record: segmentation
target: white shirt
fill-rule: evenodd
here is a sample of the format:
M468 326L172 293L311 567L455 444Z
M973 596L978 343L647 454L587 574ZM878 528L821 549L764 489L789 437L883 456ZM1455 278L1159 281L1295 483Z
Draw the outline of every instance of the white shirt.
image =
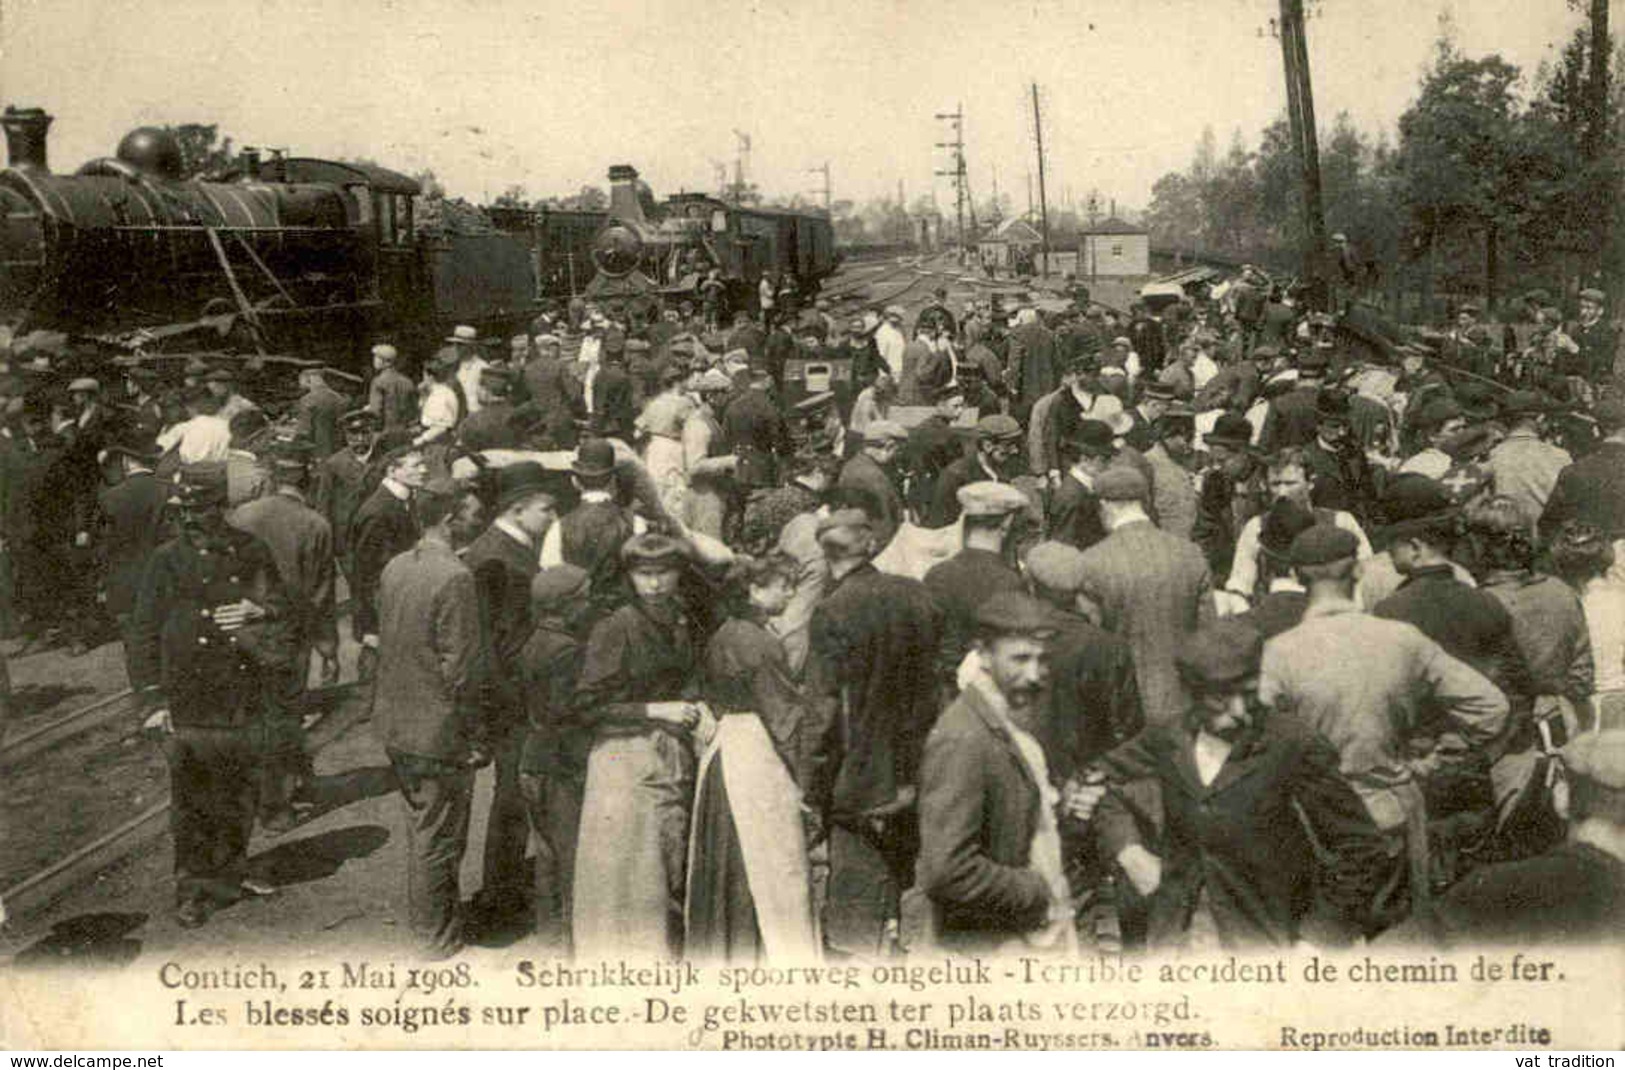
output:
M1449 455L1436 448L1429 447L1408 458L1398 469L1400 474L1418 473L1436 480L1441 479L1448 473L1453 463Z
M491 365L478 355L463 361L456 372L456 377L463 390L467 405L467 413L472 414L481 408L478 389L482 371Z
M877 350L888 367L891 377L900 383L903 373L903 354L907 346L907 341L901 330L889 321L884 321L874 334Z
M436 382L431 385L421 407L420 420L426 431L417 441L428 441L455 428L458 416L458 401L455 391L446 383Z
M179 463L188 464L226 461L230 449L231 437L228 423L215 415L200 414L170 428L158 438L159 449L165 451L178 446Z
M1205 786L1210 786L1217 777L1233 748L1233 743L1212 735L1205 731L1199 731L1195 737L1193 758L1201 783Z
M1224 590L1251 599L1258 580L1258 560L1260 553L1260 536L1263 514L1248 519L1239 535L1230 576ZM1355 535L1358 543L1356 559L1363 562L1372 556L1372 551L1366 536L1359 524L1350 514L1342 511L1335 511L1332 518L1336 526Z
M522 545L528 548L534 548L535 543L532 536L506 517L499 517L493 521L493 526L507 534Z
M1587 583L1581 600L1590 635L1595 670L1594 689L1597 694L1625 690L1625 587L1602 579L1593 579Z

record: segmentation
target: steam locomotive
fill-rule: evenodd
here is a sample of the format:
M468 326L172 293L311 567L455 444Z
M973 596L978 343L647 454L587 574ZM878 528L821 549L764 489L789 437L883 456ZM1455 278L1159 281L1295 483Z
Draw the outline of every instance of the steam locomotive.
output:
M238 171L215 182L183 178L180 143L164 129L140 127L121 140L114 157L92 160L70 175L52 174L47 166L47 131L53 118L40 109L7 108L1 118L11 163L0 174L0 319L18 333L44 329L145 350L197 348L200 331L212 347L316 357L340 363L355 361L375 339L392 339L406 354L425 354L458 322L505 335L535 314L537 285L528 249L506 234L428 234L418 223L420 186L414 179L378 166L243 151Z
M740 207L701 193L678 193L659 204L633 167L618 164L609 169L610 206L607 212L509 209L492 211L493 221L502 230L520 237L531 249L542 296L553 298L581 295L603 302L646 299L657 292L669 298L697 297L709 270L717 268L730 309L754 308L757 285L763 276L789 278L804 296L813 295L839 264L832 224L825 215L790 210Z

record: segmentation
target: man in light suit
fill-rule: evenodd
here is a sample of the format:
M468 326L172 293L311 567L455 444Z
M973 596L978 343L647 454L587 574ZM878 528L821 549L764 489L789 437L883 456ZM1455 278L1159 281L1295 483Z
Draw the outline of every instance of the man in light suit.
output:
M1121 466L1108 469L1094 480L1107 537L1085 551L1080 592L1096 604L1104 627L1124 637L1132 648L1145 716L1149 724L1167 724L1177 719L1189 702L1174 665L1174 653L1186 635L1214 616L1210 576L1205 557L1195 544L1156 529L1143 508L1150 490L1144 477L1136 468Z

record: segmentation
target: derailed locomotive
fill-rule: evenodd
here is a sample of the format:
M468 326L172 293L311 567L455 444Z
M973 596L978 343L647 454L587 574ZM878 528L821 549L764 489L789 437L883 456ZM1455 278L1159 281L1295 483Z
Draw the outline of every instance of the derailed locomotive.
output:
M355 363L374 340L390 339L409 354L426 354L456 322L504 334L534 315L536 284L527 248L506 234L428 234L418 225L419 183L407 176L374 165L282 156L264 160L244 149L238 171L214 181L183 178L180 144L162 128L139 128L123 138L114 157L92 160L70 175L52 174L47 166L46 137L52 118L39 109L7 108L3 120L11 163L0 176L0 319L17 333L44 330L145 350L197 347L201 337L214 347Z
M631 165L615 165L609 169L610 207L606 212L510 209L491 211L496 226L525 240L532 250L541 296L555 299L580 295L602 301L646 299L657 293L670 299L698 298L709 271L716 268L729 309L754 309L758 284L765 275L776 284L785 279L803 296L812 296L840 263L830 219L818 213L784 209L741 207L702 193L677 193L659 203Z

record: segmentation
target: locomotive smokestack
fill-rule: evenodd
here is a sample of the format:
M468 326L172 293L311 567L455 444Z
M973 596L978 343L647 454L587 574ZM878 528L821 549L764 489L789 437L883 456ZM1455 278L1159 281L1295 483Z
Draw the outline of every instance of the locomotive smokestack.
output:
M648 222L639 193L638 172L630 165L623 164L610 166L608 177L611 187L609 212L612 218L635 222Z
M10 166L18 170L48 173L47 152L47 132L54 118L40 108L18 108L8 105L0 122L5 132Z
M240 158L244 181L257 181L260 177L260 154L257 148L245 146L241 149Z

